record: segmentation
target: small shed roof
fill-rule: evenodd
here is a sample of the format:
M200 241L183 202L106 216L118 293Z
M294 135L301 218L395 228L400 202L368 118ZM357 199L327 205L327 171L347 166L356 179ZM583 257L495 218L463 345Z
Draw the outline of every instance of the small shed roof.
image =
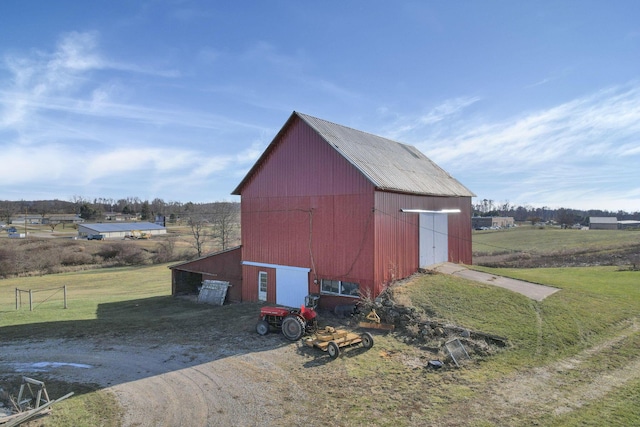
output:
M178 269L188 271L190 271L189 268L184 268L190 264L195 263L204 259L219 255L224 253L233 251L237 250L241 248L241 246L234 246L236 247L229 248L224 250L206 254L200 257L168 266L169 269Z
M617 224L617 217L590 217L590 223L611 224Z
M92 230L99 233L110 232L125 232L135 230L143 230L147 231L152 230L163 230L166 228L161 226L154 223L147 222L143 222L127 223L122 222L120 223L102 223L86 224L82 224L82 227Z
M288 128L295 119L299 118L312 128L341 155L355 167L379 190L423 195L473 197L475 194L420 152L416 147L333 123L294 111L286 124L232 194L240 194L243 187L279 141L284 129Z

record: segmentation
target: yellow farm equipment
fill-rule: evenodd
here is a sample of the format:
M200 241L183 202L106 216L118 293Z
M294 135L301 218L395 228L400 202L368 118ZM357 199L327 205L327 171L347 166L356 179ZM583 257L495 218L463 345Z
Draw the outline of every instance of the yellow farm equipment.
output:
M355 345L361 343L364 348L368 349L372 347L374 343L373 337L370 333L366 332L359 334L327 326L324 330L320 330L311 337L305 340L305 344L310 347L314 347L319 349L328 353L332 360L336 358L340 355L340 349L344 347Z

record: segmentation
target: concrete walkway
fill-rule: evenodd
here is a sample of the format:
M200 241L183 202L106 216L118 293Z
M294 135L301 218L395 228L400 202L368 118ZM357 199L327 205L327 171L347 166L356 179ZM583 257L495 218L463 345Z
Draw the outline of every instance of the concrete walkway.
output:
M519 293L537 301L541 301L548 296L560 290L560 289L552 287L504 277L482 272L471 270L461 265L446 262L428 267L427 269L441 273L448 274L467 279L500 287Z

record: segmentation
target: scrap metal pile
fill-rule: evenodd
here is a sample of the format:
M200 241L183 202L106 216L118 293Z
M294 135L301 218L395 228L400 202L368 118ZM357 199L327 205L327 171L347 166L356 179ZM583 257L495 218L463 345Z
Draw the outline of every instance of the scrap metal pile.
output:
M0 416L0 427L14 427L33 419L48 414L54 404L68 398L73 395L73 391L64 396L54 400L50 400L44 382L27 377L23 377L17 400L9 399L13 405L14 409L10 415Z

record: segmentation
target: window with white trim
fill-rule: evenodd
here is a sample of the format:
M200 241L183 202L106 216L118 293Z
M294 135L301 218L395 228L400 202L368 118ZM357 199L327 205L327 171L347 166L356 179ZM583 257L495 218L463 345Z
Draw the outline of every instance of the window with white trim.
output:
M355 297L359 297L359 285L358 283L335 280L323 279L321 281L321 293Z

